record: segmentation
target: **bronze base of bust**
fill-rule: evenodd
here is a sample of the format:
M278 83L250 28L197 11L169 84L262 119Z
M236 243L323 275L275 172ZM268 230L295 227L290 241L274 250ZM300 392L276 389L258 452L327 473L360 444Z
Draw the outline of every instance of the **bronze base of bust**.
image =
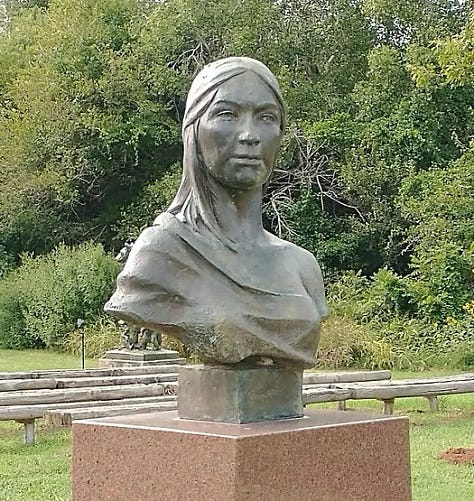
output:
M280 367L275 365L266 367L219 366L199 365L197 366L184 366L179 369L178 383L179 387L178 398L178 414L180 419L233 423L248 423L269 420L299 418L303 416L302 392L302 370Z

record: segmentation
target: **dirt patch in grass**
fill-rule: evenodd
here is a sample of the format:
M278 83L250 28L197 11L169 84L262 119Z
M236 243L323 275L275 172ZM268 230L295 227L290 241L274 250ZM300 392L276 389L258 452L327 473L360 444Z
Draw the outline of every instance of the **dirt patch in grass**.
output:
M458 448L450 448L442 452L439 457L442 459L449 461L455 464L469 464L474 465L474 448L456 447Z

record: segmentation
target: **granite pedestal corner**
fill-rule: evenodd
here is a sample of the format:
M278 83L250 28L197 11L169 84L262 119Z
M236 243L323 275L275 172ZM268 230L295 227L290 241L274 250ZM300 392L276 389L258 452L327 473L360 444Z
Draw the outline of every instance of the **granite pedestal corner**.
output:
M352 412L307 410L303 418L246 424L209 423L178 419L176 412L164 412L81 421L73 423L73 468L72 491L74 501L129 501L133 499L144 501L303 501L311 500L326 501L407 501L411 499L409 453L408 418L381 416Z

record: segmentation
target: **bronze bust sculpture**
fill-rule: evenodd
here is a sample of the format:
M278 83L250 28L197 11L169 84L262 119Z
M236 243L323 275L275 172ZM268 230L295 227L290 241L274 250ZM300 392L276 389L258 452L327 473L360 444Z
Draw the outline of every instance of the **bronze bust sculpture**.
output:
M285 123L285 111L277 80L264 64L249 58L234 57L216 61L206 66L194 80L188 96L183 126L184 155L182 181L177 194L167 211L159 215L152 226L144 230L137 240L117 281L117 289L105 307L106 311L125 321L172 335L185 343L207 364L272 364L300 369L314 365L314 355L318 344L320 323L328 314L320 268L312 254L265 231L262 224L261 210L262 196L271 176Z

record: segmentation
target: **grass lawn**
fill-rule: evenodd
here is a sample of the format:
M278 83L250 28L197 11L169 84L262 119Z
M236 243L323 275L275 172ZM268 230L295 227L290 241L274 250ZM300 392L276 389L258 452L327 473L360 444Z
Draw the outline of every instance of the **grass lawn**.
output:
M0 372L5 371L26 371L44 369L68 369L81 368L81 357L68 354L63 354L42 350L23 350L21 351L0 349ZM94 368L98 366L98 360L94 359L86 359L86 368Z
M22 438L22 424L0 422L0 501L65 501L70 499L70 429L37 429L37 443L33 446L24 446Z
M474 466L450 464L437 458L439 454L448 447L474 446L474 394L439 397L439 412L429 413L426 399L418 398L396 399L395 404L396 414L409 415L411 426L410 434L413 494L413 501L470 501L474 499ZM0 501L49 501L68 500L70 487L70 429L48 429L37 426L37 445L26 447L22 441L22 424L0 422ZM71 368L80 366L79 358L39 351L19 352L0 350L0 370L29 370L35 368ZM380 411L381 403L374 401L348 402L348 408ZM398 372L393 375L398 378L436 376L455 372L442 370L419 373ZM334 407L333 404L321 404L314 407ZM97 366L95 361L88 361L87 367Z

